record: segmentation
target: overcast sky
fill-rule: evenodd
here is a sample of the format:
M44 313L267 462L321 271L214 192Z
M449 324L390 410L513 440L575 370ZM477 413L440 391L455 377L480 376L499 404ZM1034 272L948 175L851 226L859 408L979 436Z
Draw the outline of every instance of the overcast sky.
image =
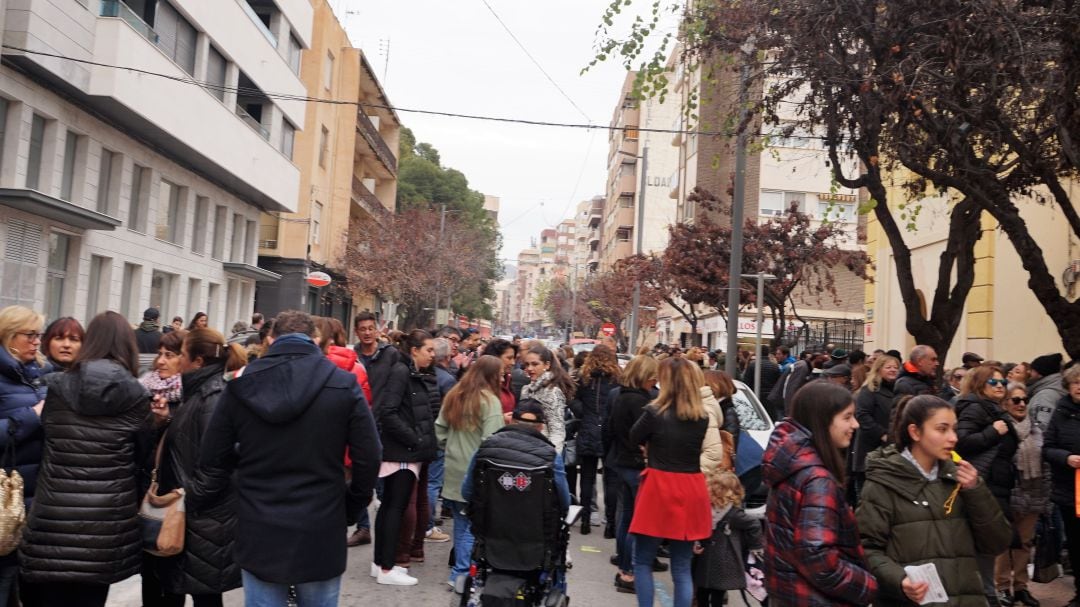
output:
M380 52L380 41L390 40L390 53L384 86L393 105L402 108L570 123L609 124L626 73L621 64L610 60L584 75L578 74L594 55L595 32L609 0L547 0L541 3L518 0L486 0L526 49L584 113L578 111L528 58L481 0L330 0L355 45L363 50L381 79L387 59ZM608 144L606 131L520 125L398 112L404 124L413 130L418 140L432 143L439 151L444 165L463 171L473 189L501 198L500 222L504 239L501 257L513 260L544 227L552 227L573 213L577 203L604 192ZM633 15L651 10L651 0L636 0L621 20L623 33ZM667 19L667 29L673 29L674 17Z

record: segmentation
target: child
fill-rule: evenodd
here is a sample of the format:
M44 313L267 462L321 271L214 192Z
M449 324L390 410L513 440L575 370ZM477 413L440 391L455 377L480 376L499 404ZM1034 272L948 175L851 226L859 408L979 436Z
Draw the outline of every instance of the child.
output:
M746 590L745 567L747 553L753 553L760 563L763 544L760 522L747 515L741 506L744 496L744 490L737 476L730 471L718 471L714 469L705 474L712 505L713 532L710 539L696 544L694 548L695 557L692 569L698 607L718 607L727 603L726 590Z

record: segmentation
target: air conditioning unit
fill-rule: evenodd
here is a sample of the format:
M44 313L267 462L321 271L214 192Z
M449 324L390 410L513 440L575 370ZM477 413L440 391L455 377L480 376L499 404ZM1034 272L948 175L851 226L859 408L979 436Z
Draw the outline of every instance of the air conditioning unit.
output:
M259 248L273 249L277 248L278 244L278 240L259 240Z

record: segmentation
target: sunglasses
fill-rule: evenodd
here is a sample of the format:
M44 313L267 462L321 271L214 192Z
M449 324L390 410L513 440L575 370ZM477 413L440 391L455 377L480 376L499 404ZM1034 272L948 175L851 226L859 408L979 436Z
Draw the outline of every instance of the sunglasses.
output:
M986 384L990 386L1007 386L1007 380L1003 379L998 379L990 379L986 381Z
M1023 397L1015 396L1010 399L1013 404L1018 405L1022 403L1026 404L1027 402L1028 404L1028 399L1027 397Z

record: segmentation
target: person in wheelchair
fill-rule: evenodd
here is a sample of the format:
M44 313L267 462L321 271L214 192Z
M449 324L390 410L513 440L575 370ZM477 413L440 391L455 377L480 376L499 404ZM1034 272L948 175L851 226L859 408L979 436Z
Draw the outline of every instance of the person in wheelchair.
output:
M462 593L460 605L542 605L552 607L567 604L565 574L569 527L566 516L572 502L561 455L542 433L545 421L543 406L539 401L524 398L513 411L510 423L483 441L469 466L462 488L475 540L470 575L457 581L455 590Z

